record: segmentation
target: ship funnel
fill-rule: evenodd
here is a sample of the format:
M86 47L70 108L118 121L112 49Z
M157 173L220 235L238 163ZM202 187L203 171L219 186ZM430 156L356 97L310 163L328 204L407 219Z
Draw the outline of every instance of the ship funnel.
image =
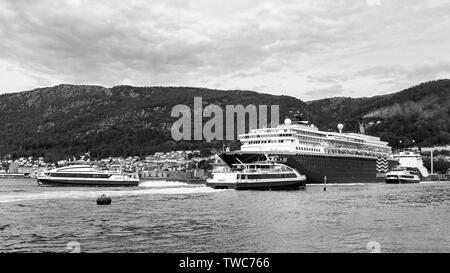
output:
M366 134L365 129L365 125L363 119L364 118L359 118L357 122L357 128L359 129L359 133L358 131L356 132L364 135Z

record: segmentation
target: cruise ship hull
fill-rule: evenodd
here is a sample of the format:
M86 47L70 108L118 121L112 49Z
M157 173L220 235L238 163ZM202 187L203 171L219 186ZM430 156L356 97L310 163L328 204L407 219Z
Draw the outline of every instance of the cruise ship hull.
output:
M118 181L108 180L83 180L55 179L37 179L38 184L52 186L86 186L109 187L117 187L134 186L138 186L139 182L140 181L124 181L116 180Z
M267 156L274 156L278 157L278 161L291 167L296 169L307 177L306 183L313 184L324 183L325 176L328 183L384 183L386 173L391 169L398 165L398 161L393 159L388 159L365 156L343 155L324 154L290 153L274 152L264 154L263 152L250 152L237 151L221 154L220 157L229 165L239 163L237 159L244 163L248 163L260 160L265 160Z

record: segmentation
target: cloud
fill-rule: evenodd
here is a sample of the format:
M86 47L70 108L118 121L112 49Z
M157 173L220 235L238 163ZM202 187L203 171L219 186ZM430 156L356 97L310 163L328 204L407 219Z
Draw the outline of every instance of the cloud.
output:
M348 95L361 90L363 96L374 90L378 92L394 92L396 88L407 87L418 79L413 75L423 75L419 78L445 76L450 58L447 53L450 43L448 35L450 5L444 1L394 0L390 1L342 0L269 1L249 0L196 0L150 1L72 0L62 1L40 0L33 1L17 0L1 0L0 5L0 92L21 90L56 83L93 84L108 86L121 84L146 85L175 85L211 87L225 89L250 89L258 85L263 92L292 95L301 98L313 97L312 90L322 90L324 96Z
M416 84L421 82L445 78L450 78L450 62L438 62L434 63L429 63L406 66L401 65L385 66L374 66L361 70L354 74L355 77L370 77L379 79L379 81L386 84L399 85L407 85Z
M375 75L384 78L411 79L415 79L419 78L422 79L429 78L433 78L442 73L450 73L450 62L440 62L438 63L426 64L422 64L413 66L405 67L400 65L383 67L381 66L371 67L365 70L361 71L356 75Z

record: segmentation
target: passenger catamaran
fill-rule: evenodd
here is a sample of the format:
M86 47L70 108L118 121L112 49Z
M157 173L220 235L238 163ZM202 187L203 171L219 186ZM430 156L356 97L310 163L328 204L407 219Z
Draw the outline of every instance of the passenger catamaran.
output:
M278 162L288 165L307 177L307 183L323 183L325 176L328 183L353 183L384 182L386 173L391 169L398 165L398 160L393 158L391 148L388 143L380 140L380 138L363 134L351 133L342 133L343 125L338 125L339 132L329 132L321 131L316 127L306 121L299 121L293 122L287 118L284 123L274 128L252 129L249 133L240 135L241 150L223 153L219 155L229 166L241 162L250 163L264 159L266 154L278 157Z
M302 188L305 188L306 177L294 169L283 164L276 163L271 159L268 158L267 161L250 163L246 164L239 161L239 163L233 165L231 169L223 171L218 171L213 173L213 178L207 180L207 186L217 189L257 190L294 190Z
M133 173L126 173L120 170L102 170L97 167L95 167L88 165L74 165L55 169L43 172L37 174L37 180L38 184L42 185L65 186L137 186L139 183L139 178L137 174Z

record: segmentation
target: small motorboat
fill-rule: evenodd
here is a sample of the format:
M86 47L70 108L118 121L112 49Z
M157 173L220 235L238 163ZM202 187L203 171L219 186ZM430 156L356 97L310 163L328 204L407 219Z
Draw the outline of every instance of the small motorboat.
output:
M268 161L263 162L245 163L234 164L230 169L213 173L213 179L208 179L206 185L213 188L218 189L254 190L295 190L305 188L306 180L306 176L301 174L296 170L286 165Z
M392 170L386 174L385 182L388 184L394 184L413 183L418 183L421 181L421 177L419 173L415 170L411 168L405 168L399 167L401 168L396 168Z

